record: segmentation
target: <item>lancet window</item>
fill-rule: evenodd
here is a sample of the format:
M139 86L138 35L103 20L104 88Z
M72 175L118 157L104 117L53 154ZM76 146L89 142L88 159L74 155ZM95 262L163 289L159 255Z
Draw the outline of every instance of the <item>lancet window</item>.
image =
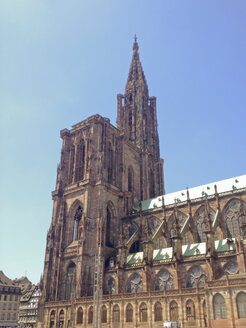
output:
M84 172L85 156L85 143L83 139L81 139L77 146L76 151L76 161L75 174L75 178L76 182L82 180L83 180L84 176Z
M156 302L154 306L154 320L155 322L159 321L163 321L162 316L162 307L160 302Z
M81 219L82 215L82 208L83 207L79 206L76 211L76 212L74 216L74 229L73 240L78 240L79 235L78 231L79 223Z
M111 142L108 142L107 145L107 163L108 179L108 183L112 184L113 183L114 171L114 154Z
M147 322L148 317L147 312L147 307L146 303L141 303L139 310L139 314L140 318L139 317L140 322Z
M59 314L59 327L62 328L63 328L64 324L64 310L61 310Z
M133 171L131 167L129 167L128 170L128 191L131 192L133 191Z
M226 307L225 301L223 296L220 294L216 294L213 299L214 318L215 319L225 319L227 318Z
M50 315L50 328L53 328L55 324L55 310L52 310L51 314Z
M90 306L90 307L88 311L88 324L92 324L93 322L93 306Z
M116 285L115 280L114 278L110 276L110 277L107 278L104 290L104 294L115 294L116 292Z
M178 305L176 301L172 301L170 304L170 321L178 322L179 317L178 314Z
M73 145L70 149L70 153L69 168L69 176L68 181L69 179L69 183L70 185L73 181L74 171L74 164L75 152L75 148Z
M246 318L246 294L244 292L240 292L237 296L236 300L237 304L238 317L239 319L242 318Z
M82 324L83 322L83 310L80 306L77 311L77 324Z
M129 303L126 308L126 322L133 322L133 308L131 304Z
M192 300L188 300L186 304L186 320L189 321L194 321L195 319L195 306L193 301Z
M114 305L113 310L113 322L120 322L120 309L118 305L116 305L118 304Z
M238 199L232 199L226 206L224 211L223 212L223 218L226 224L227 236L229 238L235 237L239 237L241 234L240 224L241 218L241 213L242 205L240 200Z

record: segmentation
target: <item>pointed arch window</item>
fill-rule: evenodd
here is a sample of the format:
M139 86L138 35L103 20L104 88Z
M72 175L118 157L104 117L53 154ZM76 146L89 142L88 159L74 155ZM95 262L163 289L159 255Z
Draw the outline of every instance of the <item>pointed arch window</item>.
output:
M83 322L83 310L80 306L77 311L77 324L82 324Z
M131 304L129 303L126 308L126 322L133 322L133 308Z
M82 208L83 207L79 206L76 211L74 218L74 229L73 240L78 240L79 235L78 231L79 223L81 219L82 215Z
M164 269L160 271L159 272L156 279L154 289L157 290L169 290L173 289L173 278L171 274L165 269Z
M178 303L177 305L176 301L172 301L170 304L170 321L178 322Z
M237 308L238 316L239 320L241 318L246 318L246 294L244 292L240 292L237 296L236 300L237 304Z
M129 114L128 121L129 131L131 134L132 130L132 112L130 109Z
M242 205L239 199L232 199L226 206L223 215L223 217L226 223L227 237L231 238L234 237L239 237L241 234L240 224L241 222L241 213Z
M118 304L114 305L113 310L113 322L118 323L120 322L120 309L118 305L116 305Z
M205 283L206 277L204 273L200 267L198 266L192 267L189 271L186 283L186 287L189 288L194 288L198 287L200 288L204 287Z
M111 207L110 204L107 206L106 213L106 246L112 247L113 245L114 247L114 229L113 214L112 205Z
M129 254L138 253L136 252L140 252L144 249L142 249L142 245L140 241L138 240L136 240L131 246L129 252Z
M68 266L65 278L65 298L66 300L70 299L73 291L74 275L75 269L75 265L73 262Z
M84 176L84 171L85 153L85 143L83 139L81 139L77 146L76 153L76 163L75 174L75 178L76 182L82 180L83 180Z
M156 302L154 308L154 320L155 322L159 321L163 321L162 316L162 307L160 302Z
M204 327L207 327L207 313L206 302L204 299L203 304L203 315Z
M54 327L55 323L55 310L52 310L50 316L50 326L49 324L50 328Z
M155 197L155 183L154 174L152 169L150 169L149 174L149 197L151 198Z
M139 317L140 322L147 322L148 318L147 311L147 307L146 303L141 303L140 308L139 314L140 318Z
M102 306L101 315L101 322L103 323L107 323L107 309L105 305Z
M216 294L213 299L214 318L215 319L225 319L227 318L226 307L225 301L223 296L220 294Z
M195 319L195 306L193 301L192 300L188 300L186 304L186 320L189 321L194 321Z
M116 286L115 279L113 277L109 276L106 281L106 283L104 289L104 294L115 294L116 292Z
M143 284L142 283L142 279L140 275L136 273L133 273L128 280L126 286L126 292L129 293L137 293L142 292L142 288Z
M90 306L90 307L88 311L88 324L92 324L93 322L93 306Z
M111 142L108 142L107 145L107 163L108 179L108 183L112 184L113 183L114 171L114 154Z
M64 310L62 309L59 314L59 327L62 328L64 327Z
M70 153L69 166L69 183L70 185L73 181L74 169L74 162L75 152L75 148L73 145L70 149Z

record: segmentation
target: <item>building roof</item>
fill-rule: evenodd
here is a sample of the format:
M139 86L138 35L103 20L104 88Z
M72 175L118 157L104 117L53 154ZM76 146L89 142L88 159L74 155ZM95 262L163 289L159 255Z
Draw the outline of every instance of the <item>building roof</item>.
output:
M164 198L164 202L165 206L170 205L177 203L186 202L188 198L191 200L199 199L205 196L211 196L215 195L215 186L216 186L218 194L229 192L233 192L241 189L246 188L246 175L241 175L241 176L206 184L200 186L163 195L153 198L141 201L142 212L144 211L160 207L162 206L162 197ZM133 203L133 211L138 212L140 208L139 207L140 202Z
M6 276L3 272L4 271L0 271L0 284L5 285L13 286L15 285L13 281Z

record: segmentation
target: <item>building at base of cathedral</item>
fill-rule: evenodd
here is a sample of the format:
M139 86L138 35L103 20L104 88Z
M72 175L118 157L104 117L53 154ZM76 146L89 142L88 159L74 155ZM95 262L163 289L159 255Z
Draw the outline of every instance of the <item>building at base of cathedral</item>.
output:
M135 39L133 47L133 55L124 95L118 95L117 129L105 118L97 114L73 126L71 130L65 129L61 131L62 144L61 159L57 172L56 188L52 195L54 203L52 221L47 236L40 311L39 326L44 328L95 327L163 327L163 321L177 322L185 327L246 327L246 275L245 270L246 238L246 175L170 194L164 194L163 161L160 157L156 113L156 99L148 95L148 88L138 53L138 45Z

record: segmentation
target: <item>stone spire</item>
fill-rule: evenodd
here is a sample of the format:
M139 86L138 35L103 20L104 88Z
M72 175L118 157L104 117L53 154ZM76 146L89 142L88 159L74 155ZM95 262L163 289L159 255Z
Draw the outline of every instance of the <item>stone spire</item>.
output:
M133 47L133 54L131 63L128 76L125 92L126 93L130 90L140 86L142 87L142 91L145 91L147 96L148 94L148 88L144 73L141 62L140 60L138 51L139 47L137 41L136 35L135 35Z

